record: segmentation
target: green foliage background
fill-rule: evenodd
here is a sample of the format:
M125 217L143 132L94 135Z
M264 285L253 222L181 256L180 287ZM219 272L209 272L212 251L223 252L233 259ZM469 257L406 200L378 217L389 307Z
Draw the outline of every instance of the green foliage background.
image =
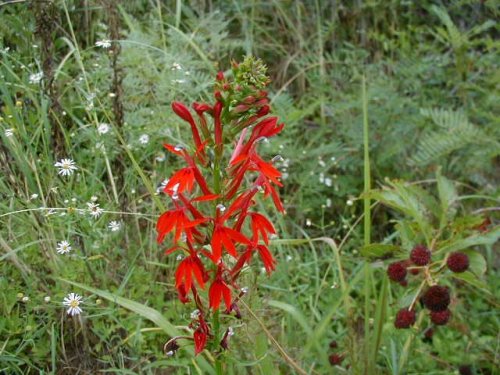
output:
M252 291L246 300L274 337L308 373L361 373L363 364L363 323L374 317L383 334L371 372L385 374L451 374L462 364L471 364L475 373L494 374L498 365L498 256L495 252L496 236L470 246L481 253L487 267L480 279L450 281L456 288L453 323L437 331L431 343L421 341L426 322L411 332L395 331L392 320L405 294L398 287L386 283L384 262L368 258L371 274L369 295L363 282L363 233L358 220L363 213L363 143L361 77L366 76L373 187L395 188L388 180L414 181L436 197L436 171L455 183L457 197L450 201L455 214L446 222L463 234L486 217L497 223L500 136L498 10L497 1L239 1L156 1L134 0L117 2L121 34L118 63L123 80L124 127L118 130L113 111L111 54L94 43L109 38L110 20L105 1L89 0L54 1L53 66L62 110L51 117L47 80L30 84L30 76L43 70L34 0L0 5L0 270L0 370L12 374L63 373L212 373L211 359L200 356L194 361L188 351L168 360L161 349L172 333L189 323L190 309L177 301L173 284L176 257L165 258L155 241L155 220L167 202L155 191L177 166L174 158L162 152L162 143L182 143L189 131L170 111L170 101L210 101L214 73L229 70L231 59L240 60L249 53L258 56L268 65L272 81L270 91L275 112L287 126L281 136L263 145L266 156L282 155L287 216L274 218L281 233L273 248L280 266L269 280L256 265L244 278ZM241 322L234 322L237 334L226 357L228 373L288 374L294 372L248 313ZM412 216L378 205L372 212L372 242L399 246L405 256L419 236L411 235ZM84 314L79 319L68 319L60 301L72 291L84 295ZM52 164L65 156L75 160L80 170L71 178L61 178ZM106 212L98 221L77 213L93 195ZM334 369L328 362L330 340L336 340L346 360ZM336 258L336 246L302 239L329 237L341 245L342 269ZM54 252L58 241L69 240L75 250L64 258ZM53 148L52 129L60 127L64 137L64 152ZM112 131L101 136L97 131L99 123L109 123ZM122 222L121 231L111 232L107 227L110 220ZM124 166L120 180L115 162L122 158ZM428 209L423 215L431 226L440 224L432 219ZM366 299L374 308L369 317L364 309ZM373 192L372 199L386 203L385 198ZM150 140L144 145L139 138L146 133ZM347 289L339 287L346 276ZM388 311L375 308L386 303ZM269 206L261 207L274 216ZM39 207L58 208L54 212Z

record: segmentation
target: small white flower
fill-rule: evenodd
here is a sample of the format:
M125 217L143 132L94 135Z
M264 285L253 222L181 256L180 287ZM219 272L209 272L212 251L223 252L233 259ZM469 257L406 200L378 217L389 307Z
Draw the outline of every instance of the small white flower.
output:
M38 198L39 195L35 193L30 196L30 200L34 200L34 199Z
M87 203L88 209L88 211L93 218L95 219L99 218L102 214L104 210L103 209L99 207L99 204L90 202Z
M306 219L306 226L310 227L312 224L312 223L311 219L307 218L309 219Z
M326 164L321 158L320 160L319 158L318 163L320 167L325 167L326 165Z
M332 200L329 198L327 198L326 201L326 207L328 207L328 208L332 206Z
M116 97L116 94L112 92L108 93L108 95L111 99L112 98Z
M45 296L44 298L44 302L49 303L51 301L51 297L49 296Z
M186 80L182 79L175 79L170 81L173 83L182 84L186 82Z
M43 72L38 72L40 73L35 73L30 75L29 78L29 83L32 84L38 84L41 80L43 77Z
M55 163L54 166L58 168L59 168L58 174L62 175L63 176L68 176L72 175L77 168L75 162L71 159L61 159L61 160Z
M90 200L93 202L96 202L98 199L98 197L96 196L92 196Z
M198 319L198 318L200 314L200 310L196 309L195 310L191 312L190 317L193 320Z
M172 65L171 71L172 70L182 70L182 68L180 64L175 62Z
M354 204L353 200L349 199L346 201L346 203L348 206L352 206Z
M108 229L112 231L113 232L119 231L121 227L121 223L117 221L110 221L108 225Z
M178 256L177 254L176 260L179 261L183 259L184 258L183 255L179 254Z
M105 134L109 132L110 128L109 124L105 123L100 123L97 129L97 130L100 135L101 135Z
M234 329L230 326L229 325L227 332L229 337L233 336L234 334Z
M150 138L149 139L149 135L145 134L144 134L139 137L139 142L142 144L146 144L148 143Z
M157 162L161 162L165 161L166 158L165 153L159 153L161 154L157 154L159 155L155 157L155 159Z
M22 301L23 303L27 303L29 301L29 297L28 296L24 296L23 298L22 296Z
M288 255L286 257L286 261L289 262L293 259L292 256Z
M4 133L6 137L12 137L14 133L14 129L12 128L8 128L10 129L5 129L5 133Z
M73 249L68 241L62 241L57 244L56 252L60 254L64 254L68 253Z
M102 48L107 49L111 47L111 41L107 39L103 39L103 40L98 41L94 44L98 47Z
M63 301L63 305L69 307L67 311L67 314L73 316L75 315L79 315L82 311L82 310L79 306L79 305L84 302L82 301L82 297L77 294L73 293L69 293L67 297L65 297Z
M247 287L243 287L239 290L244 294L247 294L249 290L249 288Z
M333 184L333 182L331 178L326 178L324 179L324 183L327 187L331 187Z
M319 177L319 181L320 183L324 183L325 180L324 173L320 173Z

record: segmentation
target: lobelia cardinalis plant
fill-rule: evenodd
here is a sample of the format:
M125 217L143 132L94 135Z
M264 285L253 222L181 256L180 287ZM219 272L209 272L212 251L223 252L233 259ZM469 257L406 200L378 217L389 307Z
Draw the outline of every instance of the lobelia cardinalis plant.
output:
M279 124L277 117L269 116L270 108L267 93L264 89L269 83L265 67L260 60L248 57L240 64L232 63L233 79L226 78L221 71L217 75L215 86L215 101L214 105L193 103L192 107L196 116L182 103L172 102L172 110L184 121L190 125L192 133L192 146L164 144L168 151L184 159L186 166L173 174L163 190L170 197L171 208L161 215L157 223L158 243L162 244L169 234L167 255L177 252L183 253L175 274L175 284L181 303L195 302L196 309L191 315L192 337L174 337L165 344L165 353L172 356L178 348L180 339L193 340L196 356L206 348L217 354L228 347L228 342L233 333L231 326L221 330L220 314L229 314L241 318L238 303L247 291L238 284L238 278L244 266L250 263L257 253L269 275L274 270L276 262L268 248L269 237L276 234L274 226L266 216L256 211L255 202L257 193L262 192L264 197L271 197L278 211L285 212L277 190L282 185L280 181L281 174L273 165L274 160L266 161L258 154L258 145L260 141L280 133L285 124Z

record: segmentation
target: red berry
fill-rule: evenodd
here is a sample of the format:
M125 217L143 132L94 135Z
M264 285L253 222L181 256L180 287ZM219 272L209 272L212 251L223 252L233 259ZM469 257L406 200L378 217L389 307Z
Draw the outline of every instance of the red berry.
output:
M410 273L413 275L418 275L420 271L418 268L414 268L410 270Z
M463 365L459 366L459 374L462 375L472 375L473 373L472 366L468 365Z
M413 263L419 266L423 266L427 265L430 261L431 257L431 253L430 250L423 245L416 245L412 250L410 254L410 258Z
M446 310L450 302L450 295L449 291L447 287L440 286L438 285L434 285L427 290L422 299L424 304L429 310L434 311L441 311Z
M431 340L433 336L434 332L434 329L431 327L430 327L425 330L424 335L425 339Z
M339 354L334 354L336 353L329 355L329 361L332 366L339 365L340 365L344 358L344 356Z
M338 345L336 341L334 340L332 340L329 345L330 348L334 349L338 347Z
M449 309L445 309L447 310L439 311L431 311L430 316L432 322L437 325L446 325L449 320L451 316L451 313Z
M403 264L402 262L396 262L390 264L387 269L387 273L389 278L393 281L400 282L404 280L406 276L407 272L406 268Z
M447 260L447 265L448 267L452 272L459 273L463 272L467 270L469 266L469 257L465 254L461 252L455 252L450 255Z
M397 329L408 328L414 324L416 320L416 314L414 310L409 310L405 308L400 310L399 310L396 316L396 319L394 324Z

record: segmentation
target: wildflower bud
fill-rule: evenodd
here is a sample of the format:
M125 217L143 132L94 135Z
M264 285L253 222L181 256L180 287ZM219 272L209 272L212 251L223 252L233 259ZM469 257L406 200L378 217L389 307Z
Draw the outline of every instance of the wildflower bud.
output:
M225 80L224 79L224 73L221 71L219 71L216 76L216 80L219 81Z
M183 104L179 102L178 102L173 101L171 106L174 112L185 121L189 122L193 121L193 119L187 107Z
M254 96L250 95L243 99L243 101L245 104L251 104L255 102L256 98Z
M224 91L226 91L230 89L230 84L226 83L225 82L222 87Z
M261 117L267 115L270 111L270 107L268 105L264 105L257 113L258 116Z
M397 329L403 329L408 328L414 324L416 320L416 314L414 310L410 310L405 308L398 311L394 324Z
M333 340L332 340L329 345L330 348L335 349L338 347L337 341Z
M236 106L233 111L235 113L240 113L248 111L248 110L250 107L249 106L244 104L239 104L241 105Z
M451 317L451 313L449 309L445 309L447 310L439 311L431 311L430 316L432 322L437 325L446 325Z
M212 110L212 107L207 104L203 103L198 103L194 102L192 106L195 111L200 114L204 112Z
M177 343L178 337L175 337L171 339L165 344L163 349L166 356L169 357L173 356L179 348L179 346Z
M220 345L223 349L227 350L228 348L229 339L234 335L234 331L232 327L228 327L228 328L225 333L222 340L221 339Z
M447 287L437 285L433 285L435 286L430 287L423 296L422 300L426 308L432 311L445 311L450 303L450 295L449 291Z
M221 91L215 91L214 96L217 101L218 101L222 100L222 96L220 92Z
M461 273L466 271L469 267L469 260L468 256L464 253L460 252L456 252L451 254L447 260L447 265L450 270L455 273Z
M407 272L406 268L403 263L404 262L394 262L396 263L392 263L388 266L387 273L389 278L393 281L397 282L401 282L405 280Z

